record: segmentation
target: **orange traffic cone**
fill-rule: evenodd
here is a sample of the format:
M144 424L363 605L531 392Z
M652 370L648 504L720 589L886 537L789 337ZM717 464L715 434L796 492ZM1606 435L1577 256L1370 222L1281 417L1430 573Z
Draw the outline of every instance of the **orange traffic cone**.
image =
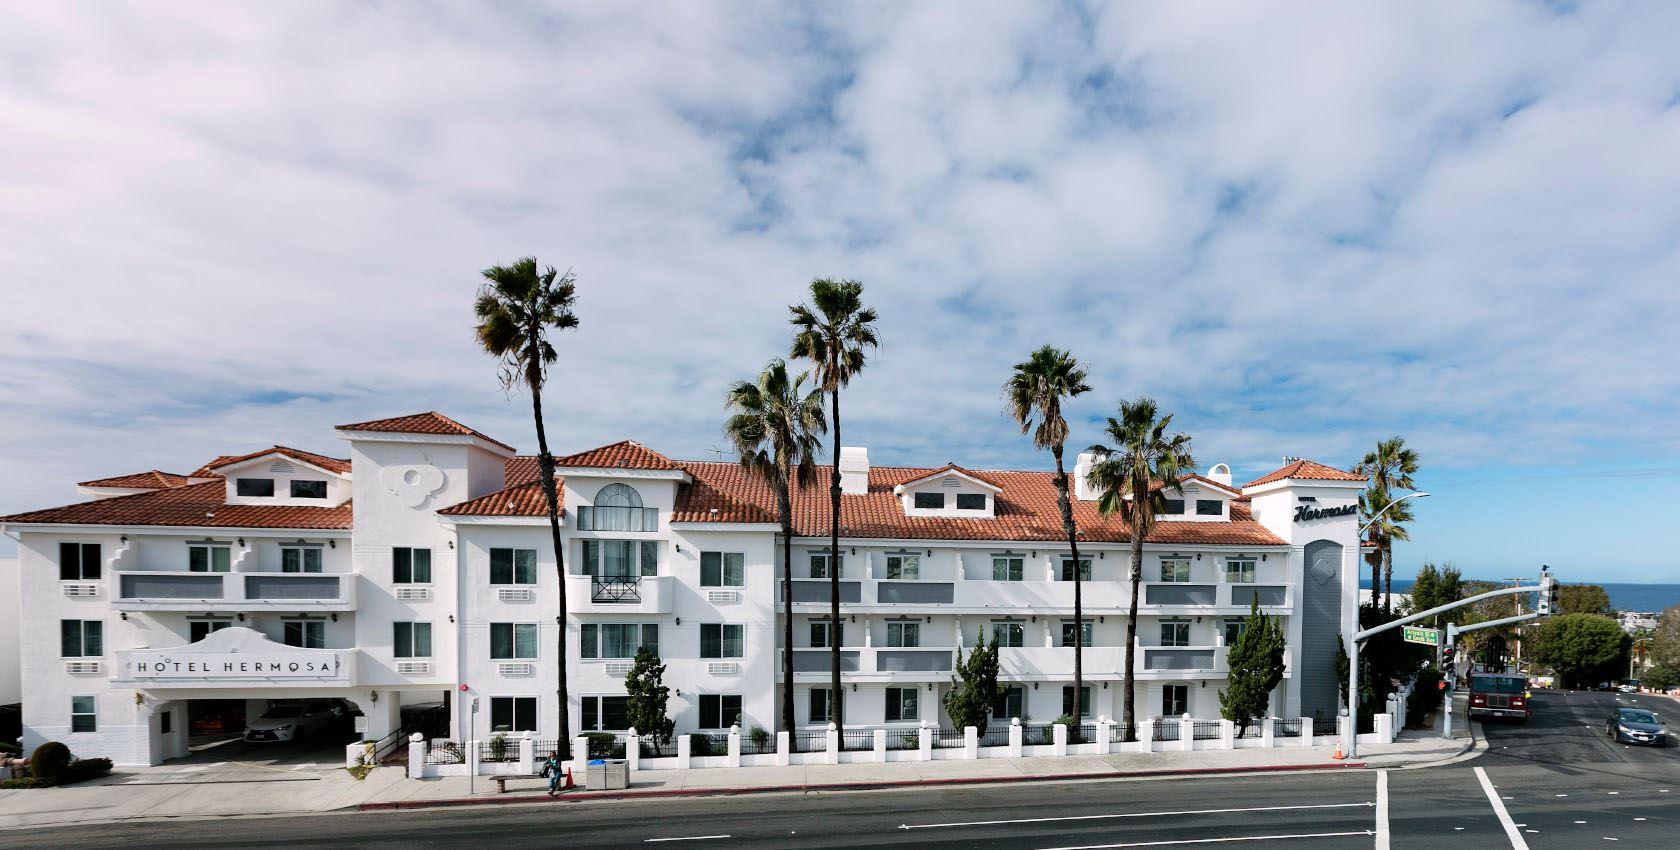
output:
M1346 758L1338 740L1331 758L1337 760L1341 760Z

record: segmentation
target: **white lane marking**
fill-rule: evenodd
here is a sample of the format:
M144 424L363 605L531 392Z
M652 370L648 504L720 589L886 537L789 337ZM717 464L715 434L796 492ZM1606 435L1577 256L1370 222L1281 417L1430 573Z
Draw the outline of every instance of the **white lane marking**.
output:
M1495 813L1506 833L1514 850L1529 850L1526 842L1518 831L1482 767L1478 766L1473 768Z
M1043 850L1113 850L1121 848L1204 844L1255 841L1280 840L1295 840L1317 838L1358 836L1371 836L1372 830L1300 834L1226 837L1222 838L1191 839L1075 846L1052 848L1043 848Z
M1611 795L1619 795L1619 791L1609 791L1608 794Z
M1583 825L1587 822L1584 820L1576 820L1572 823L1579 825Z
M1388 776L1386 769L1378 772L1376 791L1375 850L1386 850L1390 847L1389 824Z
M727 839L731 837L730 835L709 835L705 836L678 837L662 838L653 838L645 839L643 843L650 843L697 840L710 840Z
M1644 817L1638 817L1633 819L1637 822L1648 820Z
M1371 801L1355 803L1237 808L1088 815L945 823L909 825L901 824L899 829L903 830L1005 825L1014 824L1109 819L1235 813L1308 810L1365 807L1374 806Z

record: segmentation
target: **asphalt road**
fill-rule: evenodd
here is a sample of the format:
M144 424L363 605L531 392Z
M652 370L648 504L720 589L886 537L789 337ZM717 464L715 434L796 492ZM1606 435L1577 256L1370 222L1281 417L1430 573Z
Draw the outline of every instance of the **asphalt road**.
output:
M1615 695L1537 693L1535 718L1527 724L1490 724L1488 753L1467 763L1419 770L1361 770L1140 781L1097 781L632 801L100 826L5 834L12 847L269 847L329 844L377 847L456 846L539 847L857 847L886 845L926 847L1101 848L1251 844L1323 847L1380 847L1384 832L1392 847L1604 847L1608 838L1632 847L1680 846L1680 757L1675 749L1636 748L1610 743L1601 732ZM1664 703L1654 710L1680 720L1680 703Z

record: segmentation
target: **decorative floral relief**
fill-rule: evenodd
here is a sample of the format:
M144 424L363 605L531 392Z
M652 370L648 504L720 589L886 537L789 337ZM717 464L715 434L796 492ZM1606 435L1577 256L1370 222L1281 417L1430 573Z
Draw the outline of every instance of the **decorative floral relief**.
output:
M442 490L447 482L445 474L422 454L420 462L416 463L386 466L380 470L381 484L407 507L417 508L424 504L432 495Z

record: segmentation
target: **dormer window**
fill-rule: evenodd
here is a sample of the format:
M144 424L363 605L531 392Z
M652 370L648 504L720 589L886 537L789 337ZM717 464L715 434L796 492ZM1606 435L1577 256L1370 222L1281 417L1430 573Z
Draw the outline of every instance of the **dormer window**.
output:
M1223 501L1215 499L1198 499L1196 502L1196 514L1199 516L1220 516L1223 512Z
M642 500L637 491L627 485L616 483L607 485L597 492L592 506L580 506L577 510L577 528L582 530L643 532L658 530L658 510L653 508L644 508Z
M987 506L985 494L959 493L956 500L956 506L958 510L985 510Z
M1183 515L1185 512L1185 500L1181 498L1175 499L1169 498L1164 500L1163 515Z
M290 485L290 494L292 498L303 499L327 499L327 482L323 480L291 480ZM269 482L271 490L273 482Z
M236 494L241 497L274 497L274 480L270 478L242 478L236 478Z
M886 557L887 579L908 579L913 580L919 578L919 568L920 556L912 554L891 554Z
M918 509L929 509L937 510L945 508L945 494L941 492L915 492L914 497L914 507Z
M206 572L225 573L230 571L231 559L231 548L225 544L193 544L188 546L189 554L189 572Z

